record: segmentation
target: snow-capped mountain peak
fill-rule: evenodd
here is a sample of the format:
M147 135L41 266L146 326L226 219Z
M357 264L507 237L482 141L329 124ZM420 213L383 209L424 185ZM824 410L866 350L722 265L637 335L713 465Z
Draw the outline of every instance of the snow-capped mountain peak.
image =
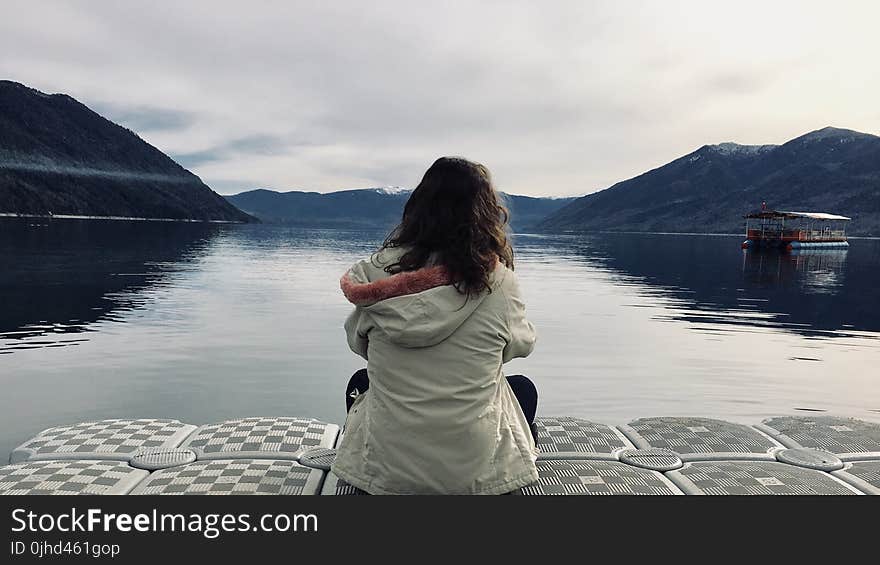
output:
M714 145L710 145L710 147L719 153L726 155L739 155L748 156L760 154L775 149L778 145L743 145L732 142L726 142Z
M410 189L405 187L393 186L388 186L386 187L380 187L372 189L377 193L389 195L398 195L407 193L412 191Z

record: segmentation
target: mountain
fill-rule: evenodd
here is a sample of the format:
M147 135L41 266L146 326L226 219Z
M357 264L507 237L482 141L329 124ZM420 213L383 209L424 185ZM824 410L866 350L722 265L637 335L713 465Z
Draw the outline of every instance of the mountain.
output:
M633 231L740 233L743 229L743 214L760 207L762 201L775 210L824 211L853 217L847 229L854 235L880 235L880 137L850 130L827 127L794 139L782 145L751 146L726 143L705 146L668 164L598 192L580 198L548 217L537 226L542 231Z
M326 194L300 191L279 192L265 189L257 189L226 197L227 200L240 209L258 218L263 222L314 227L337 227L342 228L389 227L399 220L403 207L409 195L409 191L399 191L378 189L346 190Z
M258 189L226 197L232 204L265 222L318 227L376 228L389 229L399 222L405 204L410 194L410 190L394 187L346 190L328 193L294 191L286 192ZM511 223L515 231L529 229L548 215L574 200L574 198L539 198L504 194L505 202L511 214Z
M69 96L62 94L46 94L12 81L0 81L0 213L106 216L202 220L249 221L255 220L237 209L203 183L200 179L131 131L107 120Z

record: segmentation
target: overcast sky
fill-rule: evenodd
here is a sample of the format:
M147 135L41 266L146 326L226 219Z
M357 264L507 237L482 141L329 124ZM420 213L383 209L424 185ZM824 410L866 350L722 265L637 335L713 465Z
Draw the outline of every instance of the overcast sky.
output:
M66 92L168 153L220 193L229 194L258 187L326 191L369 186L413 186L438 155L461 155L488 165L500 189L519 195L572 195L593 192L663 164L708 143L731 141L749 144L780 143L826 124L880 134L880 1L700 1L442 2L156 1L152 2L0 0L0 75L47 92Z

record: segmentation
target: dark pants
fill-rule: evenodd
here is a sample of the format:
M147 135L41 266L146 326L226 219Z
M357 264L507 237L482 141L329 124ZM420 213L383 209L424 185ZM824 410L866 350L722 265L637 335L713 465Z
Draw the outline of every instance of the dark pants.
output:
M529 424L533 437L537 444L537 431L534 422L537 408L538 394L534 383L524 375L512 375L506 377L509 384ZM360 369L353 374L349 382L345 393L346 411L348 412L357 396L367 391L369 387L369 379L366 369Z

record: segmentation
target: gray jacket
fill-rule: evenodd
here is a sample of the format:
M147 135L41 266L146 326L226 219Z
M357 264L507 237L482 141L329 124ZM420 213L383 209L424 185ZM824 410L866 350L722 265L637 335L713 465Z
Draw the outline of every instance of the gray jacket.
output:
M514 358L530 355L535 343L535 330L526 316L515 274L499 263L491 278L492 291L468 298L443 279L435 267L391 276L382 269L403 251L391 248L355 264L342 279L343 290L358 303L344 325L351 350L366 359L371 388L357 398L348 416L332 471L349 484L373 494L498 494L508 492L538 480L536 465L537 452L527 421L502 372L502 364Z

